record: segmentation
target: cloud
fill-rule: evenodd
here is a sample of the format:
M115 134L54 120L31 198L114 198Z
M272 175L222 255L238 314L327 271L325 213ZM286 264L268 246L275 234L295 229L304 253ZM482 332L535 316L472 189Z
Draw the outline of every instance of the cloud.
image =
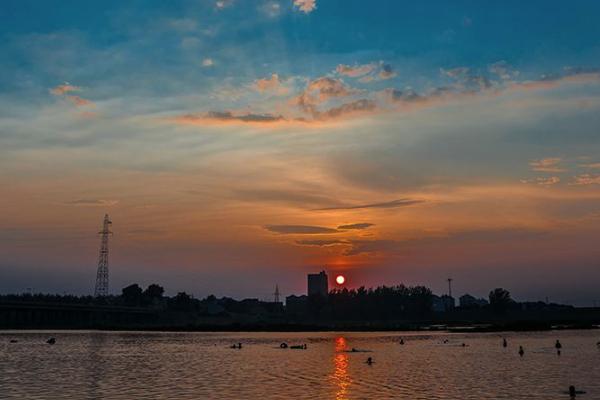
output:
M372 64L373 68L368 75L360 77L359 81L365 83L375 81L380 81L390 79L398 75L393 69L391 65L381 61L377 64Z
M574 177L574 179L571 185L585 185L583 186L591 185L600 184L600 175L585 174L581 174Z
M331 108L322 112L317 110L313 111L313 118L321 120L338 119L343 116L370 113L377 109L377 104L375 101L367 99L361 99L347 103L344 103L339 106Z
M353 224L341 225L336 228L339 230L359 230L366 229L372 226L374 226L374 224L370 223L357 223Z
M273 73L270 78L262 78L255 81L252 86L254 89L260 92L269 92L280 96L288 94L290 91L289 87L285 86L277 74Z
M65 83L66 84L59 85L49 90L55 96L61 97L67 100L76 106L94 106L94 103L91 101L83 98L79 96L69 94L69 93L81 91L82 90L80 87Z
M93 199L78 199L66 202L63 204L76 206L103 207L109 207L118 204L118 200Z
M215 2L215 7L219 10L221 10L232 5L233 4L233 0L219 0Z
M205 58L204 60L203 58L202 65L204 67L210 67L214 66L214 60L211 58Z
M284 117L280 115L247 113L245 114L234 114L229 111L210 111L205 114L188 114L175 117L170 119L180 124L189 125L207 125L213 123L232 123L267 124L285 121Z
M514 69L505 61L501 60L489 66L488 69L490 72L496 75L505 81L509 81L514 79L518 76L520 72Z
M327 234L338 233L338 230L332 228L316 226L296 225L267 225L263 228L271 232L281 234Z
M586 164L585 164L579 165L584 168L595 169L600 169L600 163L588 163Z
M372 203L368 204L352 205L339 206L316 209L314 211L341 210L366 209L384 209L404 207L416 204L424 203L424 200L403 198L386 202Z
M335 239L331 240L302 240L296 241L296 244L304 246L326 247L337 246L348 246L352 244L347 241L343 240L338 240Z
M307 14L315 10L316 8L316 0L294 0L293 2L294 6L298 8L301 11Z
M542 172L550 172L557 173L566 171L558 165L563 161L560 157L551 157L543 159L534 160L529 163L533 171Z
M338 74L354 78L362 76L370 73L378 66L374 63L369 63L371 64L357 65L352 66L340 64L336 67L336 71Z
M449 77L455 81L454 86L457 89L461 91L475 92L479 92L492 87L492 83L489 78L483 75L475 73L469 68L465 67L460 67L447 70L440 67L440 73L445 76Z
M267 15L272 18L279 16L281 12L281 6L278 2L272 1L273 2L268 2L264 4L259 8Z
M554 176L551 177L545 178L542 177L533 179L523 180L521 180L522 183L533 184L535 184L543 186L551 186L559 183L561 178Z
M72 85L68 83L64 83L66 84L59 85L51 89L50 90L51 93L58 96L64 95L68 93L76 91L80 91L81 89L80 87Z

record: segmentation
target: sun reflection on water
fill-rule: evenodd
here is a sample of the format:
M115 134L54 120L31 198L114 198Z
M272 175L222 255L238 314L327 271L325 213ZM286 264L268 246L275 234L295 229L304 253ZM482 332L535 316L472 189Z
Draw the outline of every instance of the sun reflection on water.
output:
M335 341L334 366L334 372L332 377L337 387L335 399L338 400L344 400L348 399L348 389L352 382L352 381L348 373L349 362L347 353L342 352L346 350L346 340L342 337L338 337Z

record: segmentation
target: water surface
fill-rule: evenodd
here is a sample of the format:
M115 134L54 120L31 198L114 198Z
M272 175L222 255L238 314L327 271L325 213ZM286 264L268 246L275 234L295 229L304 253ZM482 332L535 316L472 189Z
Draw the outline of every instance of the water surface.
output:
M600 350L595 346L600 337L599 331L559 331L555 332L506 334L509 346L504 348L499 334L293 333L155 333L133 332L27 332L0 331L0 398L5 399L345 399L457 399L465 400L510 399L569 399L564 393L571 384L588 392L583 399L600 399ZM280 342L309 345L307 350L279 349ZM553 346L557 338L563 343L562 355L558 356ZM242 350L230 349L230 344L243 343ZM519 344L525 348L525 355L521 358L517 353ZM45 344L46 339L52 336L57 340L55 345ZM364 362L371 356L375 363L370 366ZM348 352L352 347L370 352ZM404 337L405 345L398 344L400 337Z

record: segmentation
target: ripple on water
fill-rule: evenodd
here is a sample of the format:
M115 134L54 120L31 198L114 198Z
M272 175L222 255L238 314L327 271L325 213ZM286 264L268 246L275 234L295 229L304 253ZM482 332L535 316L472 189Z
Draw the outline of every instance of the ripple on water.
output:
M506 335L510 347L503 348L498 334L452 334L328 333L158 333L110 332L0 332L0 386L2 399L154 399L161 398L194 399L355 399L378 398L489 400L494 399L565 399L564 391L571 384L586 390L588 399L600 398L600 351L594 346L600 335L593 331L564 331ZM291 344L308 343L308 350L279 349L280 342ZM562 356L557 356L553 344L558 337L563 344ZM353 347L372 350L372 353L350 353L343 351ZM49 336L55 336L58 342L52 346L44 343ZM229 349L230 344L243 342L242 350ZM517 350L520 344L526 349L524 357L518 357ZM369 355L376 362L370 366L364 362ZM399 337L404 337L405 346L398 345Z

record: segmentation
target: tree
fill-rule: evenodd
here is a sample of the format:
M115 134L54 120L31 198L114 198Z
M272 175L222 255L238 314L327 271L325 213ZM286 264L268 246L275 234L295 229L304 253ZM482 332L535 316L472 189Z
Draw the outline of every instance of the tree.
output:
M505 312L514 301L512 299L510 295L509 291L502 288L496 288L490 292L489 297L490 306L494 311L499 312Z
M164 288L157 284L150 284L144 292L143 295L151 300L157 299L161 299L163 296L164 292Z
M142 295L142 288L137 284L132 284L122 289L122 296L123 300L126 305L138 305L141 303Z
M179 292L177 295L169 300L169 307L174 310L183 311L191 311L194 307L195 302L193 298L185 292Z

